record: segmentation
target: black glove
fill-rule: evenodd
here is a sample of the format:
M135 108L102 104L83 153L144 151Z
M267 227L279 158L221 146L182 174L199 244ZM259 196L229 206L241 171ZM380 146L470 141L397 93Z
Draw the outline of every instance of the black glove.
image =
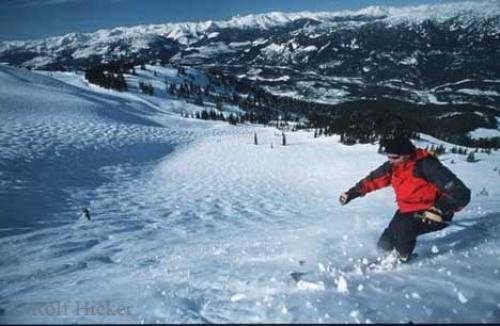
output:
M339 197L339 201L342 206L347 204L348 203L353 199L357 197L353 192L349 191L341 193Z

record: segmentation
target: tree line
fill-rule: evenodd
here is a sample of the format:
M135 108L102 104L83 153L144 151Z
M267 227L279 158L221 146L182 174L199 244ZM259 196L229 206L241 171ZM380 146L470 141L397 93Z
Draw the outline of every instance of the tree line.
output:
M206 109L196 114L195 118L226 121L234 124L248 122L266 125L279 119L285 122L292 121L297 122L305 117L307 123L295 125L294 129L307 128L315 130L315 136L327 136L338 134L342 143L351 145L358 143L374 143L400 129L413 138L420 132L463 146L491 149L500 147L500 137L484 139L473 139L468 136L468 132L478 128L496 128L495 112L471 105L420 105L387 98L379 98L334 104L319 103L273 94L263 89L256 83L246 80L239 80L233 75L225 73L217 67L206 68L205 71L208 82L204 86L190 80L185 67L178 66L178 75L184 79L179 83L165 80L165 90L168 95L183 98L199 106L204 106L208 103L215 103L215 109ZM121 91L127 90L123 73L135 73L134 63L104 64L90 68L85 75L89 82ZM225 117L222 113L224 104L238 106L246 113L239 115L233 114ZM154 95L154 89L150 83L139 82L139 88L144 94ZM476 115L474 111L481 111L483 115ZM451 112L458 112L458 114L445 115ZM143 63L140 69L146 69Z

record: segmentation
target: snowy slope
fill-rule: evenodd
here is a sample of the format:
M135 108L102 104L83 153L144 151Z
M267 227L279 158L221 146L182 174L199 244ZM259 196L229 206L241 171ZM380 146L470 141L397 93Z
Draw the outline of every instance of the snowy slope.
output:
M187 77L179 77L176 69L168 67L145 65L146 70L140 70L138 65L136 75L128 74L124 74L128 89L126 92L117 92L99 87L88 82L85 78L83 72L56 72L39 70L34 72L36 73L59 80L86 91L90 89L103 94L113 94L114 97L118 97L127 102L136 101L141 102L141 105L147 107L146 111L156 112L157 114L147 116L157 122L162 122L162 116L167 115L169 119L173 115L184 113L194 113L204 109L189 103L176 97L169 96L166 91L166 82L170 83L181 84L184 82L195 81L200 85L204 86L206 83L203 78L205 76L193 72ZM142 92L139 85L140 82L151 85L154 90L154 96L147 95ZM215 106L215 103L207 103L207 105Z
M201 130L211 129L199 123L187 122L172 115L180 103L173 101L160 106L135 94L110 92L85 83L82 77L74 74L62 74L61 80L67 79L68 83L22 70L1 66L0 71L0 111L1 121L0 128L1 140L0 144L2 164L2 192L1 203L6 217L0 223L4 231L10 232L11 228L27 228L48 222L38 216L41 212L46 213L66 204L65 186L81 186L98 184L104 180L96 173L98 168L112 163L141 162L160 157L173 148L174 143L186 141L192 138L192 134ZM18 212L19 207L26 207L26 212ZM193 126L188 130L184 129L186 125Z
M496 129L489 129L483 128L479 128L469 133L470 137L473 139L483 138L487 138L500 137L500 130Z
M2 323L123 322L146 323L221 322L500 322L499 258L499 153L478 153L479 163L467 163L463 155L446 154L442 159L473 191L472 203L454 220L477 227L465 229L456 226L421 238L418 245L419 261L394 271L364 275L324 276L324 287L297 287L289 277L290 271L305 270L320 274L321 266L346 268L359 258L375 256L375 241L392 216L395 206L392 192L389 188L340 207L336 196L385 160L374 145L342 146L336 137L314 139L310 132L287 133L288 147L280 146L281 134L274 129L248 125L239 126L177 118L170 114L170 99L159 106L138 95L124 95L79 84L77 76L66 76L67 83L45 76L11 68L0 67L0 128L2 191L2 228L30 227L30 232L13 234L6 231L0 241L0 303ZM90 207L92 222L77 220L79 207ZM419 145L440 144L439 140L425 136ZM112 307L104 313L93 312L92 307ZM255 131L260 145L252 144Z

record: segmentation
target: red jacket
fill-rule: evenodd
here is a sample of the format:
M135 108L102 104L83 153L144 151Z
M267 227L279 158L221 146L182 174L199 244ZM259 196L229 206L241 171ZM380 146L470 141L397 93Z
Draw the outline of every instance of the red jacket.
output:
M354 197L363 196L372 191L391 185L395 191L396 199L400 212L405 213L426 210L433 206L439 209L446 214L451 214L463 208L470 200L470 190L448 169L426 151L422 149L417 149L415 154L407 161L401 164L391 165L388 161L375 170L349 190L350 195Z

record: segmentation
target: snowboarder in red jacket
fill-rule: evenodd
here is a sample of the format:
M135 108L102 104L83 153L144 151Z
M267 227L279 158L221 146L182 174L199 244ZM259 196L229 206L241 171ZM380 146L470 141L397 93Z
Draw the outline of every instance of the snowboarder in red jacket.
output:
M355 198L363 196L372 191L391 185L395 192L398 210L378 241L378 247L389 252L395 249L401 261L407 261L415 247L417 236L442 229L447 226L446 221L451 221L453 214L466 206L470 200L470 190L449 169L442 165L437 158L424 149L416 148L407 137L397 137L386 142L384 152L389 160L376 169L350 189L340 195L339 200L343 206Z

